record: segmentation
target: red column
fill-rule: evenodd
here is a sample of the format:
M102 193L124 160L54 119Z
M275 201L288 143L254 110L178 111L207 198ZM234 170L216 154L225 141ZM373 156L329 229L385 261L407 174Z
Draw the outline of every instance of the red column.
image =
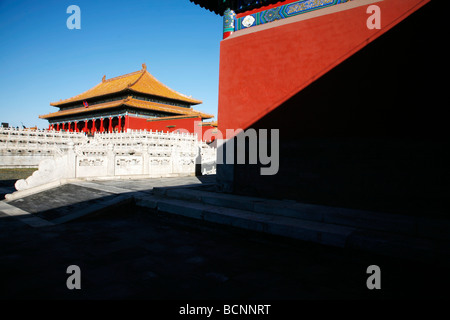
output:
M104 119L102 118L100 118L100 132L103 132L104 131L103 122Z
M96 132L96 119L93 119L92 122L92 128L91 132L94 133Z
M112 125L112 117L109 117L109 128L108 129L109 133L112 133L113 130Z
M60 129L60 125L61 124L57 123L56 130L59 131Z
M121 132L121 118L123 117L119 116L118 119L118 132Z
M75 128L75 132L79 132L78 126L78 122L76 121L74 122Z
M125 119L124 132L126 132L129 126L129 116L127 115L126 114Z
M85 132L89 131L88 130L88 120L85 120L85 126L83 130Z

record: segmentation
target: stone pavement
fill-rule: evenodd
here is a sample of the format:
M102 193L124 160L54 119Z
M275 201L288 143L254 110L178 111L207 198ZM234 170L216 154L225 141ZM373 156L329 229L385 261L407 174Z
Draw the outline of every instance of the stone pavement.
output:
M193 193L210 189L214 176L138 180L78 181L20 199L0 203L0 299L35 298L56 299L290 299L450 298L446 290L449 284L448 261L444 259L420 260L382 255L375 251L362 251L357 248L322 245L255 231L250 228L234 228L232 220L220 225L204 219L196 220L184 217L198 212L191 208L175 214L167 214L160 209L165 204L168 212L177 206L167 206L181 200L180 189L169 186L183 186L182 191L192 194L191 203L194 207L206 205L195 201ZM66 285L68 265L78 265L82 272L82 289L77 291L68 290ZM382 290L367 290L367 267L374 264L380 266L382 273ZM176 191L179 199L160 197ZM208 210L204 209L204 218L208 216ZM215 198L207 201L219 201Z
M183 177L131 180L113 180L85 181L79 180L21 198L10 201L4 201L0 202L0 212L18 217L20 220L33 226L38 226L35 222L55 224L64 223L95 212L115 206L124 202L129 203L138 195L145 196L153 193L153 187L166 187L184 185L200 185L204 182L213 181L215 176L194 177L193 176Z

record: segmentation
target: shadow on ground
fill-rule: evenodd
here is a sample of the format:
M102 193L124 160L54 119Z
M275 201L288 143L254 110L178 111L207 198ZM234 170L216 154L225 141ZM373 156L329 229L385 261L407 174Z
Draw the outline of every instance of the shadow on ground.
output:
M359 252L328 247L214 225L176 216L153 212L128 203L69 223L40 228L33 228L24 224L20 220L7 216L0 217L0 270L2 277L0 284L0 299L249 299L341 299L416 298L448 298L448 265L424 262L420 263ZM366 285L368 265L379 265L382 273L382 290L368 290ZM81 290L67 290L66 281L69 276L66 272L69 265L78 265L81 269ZM66 210L62 206L56 210Z

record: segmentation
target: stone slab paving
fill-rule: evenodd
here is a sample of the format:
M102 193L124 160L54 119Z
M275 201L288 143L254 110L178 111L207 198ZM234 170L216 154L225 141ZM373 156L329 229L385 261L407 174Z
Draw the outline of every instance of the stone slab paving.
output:
M30 214L30 213L12 205L8 204L5 202L0 202L0 212L4 215L10 216L17 217L23 222L33 227L41 227L53 225L54 224L50 222L35 215Z
M20 221L35 227L39 227L54 223L63 223L112 206L123 204L128 199L132 199L134 194L141 193L151 193L154 187L174 186L187 185L201 185L203 182L212 183L216 176L198 177L187 176L183 177L145 179L107 180L85 181L84 180L76 181L54 188L30 195L16 200L0 202L4 208L0 207L0 212L17 217L20 210Z
M102 185L115 187L137 191L146 191L150 190L155 187L183 186L190 185L196 185L215 182L215 175L208 176L203 176L197 177L193 176L179 177L168 177L151 179L121 180L99 180L91 181L98 185Z
M101 184L89 181L81 181L77 182L72 182L71 185L75 185L84 188L88 188L102 191L107 192L112 194L116 194L129 193L135 191L130 188L126 188L114 186L113 185Z
M51 220L62 215L65 215L76 210L84 209L97 201L102 201L107 197L115 196L111 193L99 190L70 184L66 184L56 188L48 190L19 199L7 202L11 205L28 212Z

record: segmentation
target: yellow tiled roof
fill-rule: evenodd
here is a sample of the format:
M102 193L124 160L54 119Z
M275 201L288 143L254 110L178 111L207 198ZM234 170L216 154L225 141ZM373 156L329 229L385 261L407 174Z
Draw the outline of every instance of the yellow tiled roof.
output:
M85 113L94 111L107 109L112 108L116 108L123 105L134 107L139 109L159 111L181 115L200 116L203 120L215 117L212 115L196 111L192 109L188 108L173 106L152 102L134 99L128 96L128 98L120 100L102 103L94 105L89 106L88 108L82 107L75 108L66 110L62 110L45 115L39 116L39 118L44 119L49 119L62 116L72 115Z
M143 64L143 69L135 72L109 79L102 78L102 82L90 89L74 97L49 104L53 106L59 106L67 103L81 101L91 98L119 92L123 91L127 89L138 93L142 93L185 102L192 104L199 104L203 102L184 95L166 86L159 81L147 71L145 64Z
M217 127L218 125L217 121L212 121L208 122L204 122L203 121L202 126L208 126L208 125L210 126Z
M165 120L173 120L180 119L193 118L200 117L197 115L180 115L178 116L169 116L165 117L151 118L146 120L149 122Z

